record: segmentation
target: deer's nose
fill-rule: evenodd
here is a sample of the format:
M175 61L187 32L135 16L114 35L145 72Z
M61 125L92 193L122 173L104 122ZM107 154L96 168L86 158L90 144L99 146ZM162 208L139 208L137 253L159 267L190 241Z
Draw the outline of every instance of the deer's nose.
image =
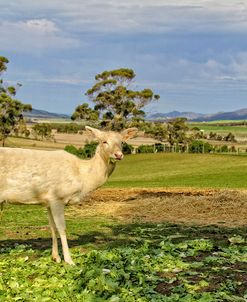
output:
M116 159L121 160L123 157L123 153L119 151L114 153Z

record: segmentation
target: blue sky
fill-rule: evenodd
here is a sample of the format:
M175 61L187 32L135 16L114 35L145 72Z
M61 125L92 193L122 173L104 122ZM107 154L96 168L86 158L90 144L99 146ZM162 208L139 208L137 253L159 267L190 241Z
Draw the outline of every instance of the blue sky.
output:
M122 1L116 0L69 0L14 0L8 1L0 0L0 53L9 59L8 69L3 78L10 83L20 82L24 85L18 91L17 98L26 103L31 103L34 108L70 114L78 104L88 101L85 95L86 90L94 84L94 76L103 71L123 67L135 69L136 76L132 89L150 88L161 96L160 100L148 106L147 111L152 113L176 110L209 113L234 110L247 107L247 0L129 0Z

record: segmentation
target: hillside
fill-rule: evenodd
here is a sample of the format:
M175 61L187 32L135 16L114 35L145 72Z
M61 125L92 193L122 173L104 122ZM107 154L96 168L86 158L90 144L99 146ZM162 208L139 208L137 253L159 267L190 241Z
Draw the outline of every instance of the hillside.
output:
M205 121L228 120L247 120L247 108L242 109L230 112L222 112L211 114L205 114L193 112L184 112L174 111L167 113L158 113L146 115L148 120L167 120L179 117L184 117L191 121L196 121L200 122ZM70 119L70 115L55 113L43 110L36 109L34 108L31 112L27 112L23 115L28 118L47 119Z
M33 108L31 112L25 112L24 115L25 117L29 118L33 118L50 119L66 119L70 118L70 116L65 114L54 113L43 110L41 110Z
M247 118L247 108L243 108L245 109L242 109L230 112L222 112L211 114L206 114L191 112L184 112L174 111L167 113L158 113L152 114L147 117L150 120L168 120L174 118L180 117L184 117L188 119L188 120L202 122L200 121L205 121L226 120L246 120Z
M152 120L165 119L171 119L179 117L184 117L190 120L198 119L199 118L203 118L204 116L204 114L192 112L187 112L171 111L173 112L163 113L158 113L152 114L147 116L147 118Z

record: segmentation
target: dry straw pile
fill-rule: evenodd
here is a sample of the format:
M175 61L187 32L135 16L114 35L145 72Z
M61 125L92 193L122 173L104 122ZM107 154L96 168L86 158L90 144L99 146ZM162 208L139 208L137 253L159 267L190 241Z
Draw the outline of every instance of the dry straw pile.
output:
M177 223L182 222L192 224L211 225L209 224L229 226L242 226L246 225L247 217L247 191L231 190L209 190L187 189L163 189L101 189L95 192L79 206L71 207L68 211L67 216L75 215L75 211L78 216L86 217L99 216L104 216L118 219L124 222L168 222Z

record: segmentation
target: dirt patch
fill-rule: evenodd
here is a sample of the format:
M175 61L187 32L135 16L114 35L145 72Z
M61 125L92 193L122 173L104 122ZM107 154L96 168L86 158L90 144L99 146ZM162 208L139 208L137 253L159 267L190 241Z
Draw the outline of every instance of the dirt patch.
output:
M171 283L163 282L159 283L155 289L157 292L163 295L165 295L169 296L172 292L172 290L178 286L181 286L182 284L179 280L175 280L175 281Z
M165 189L100 189L93 193L79 205L69 207L67 211L67 215L91 216L105 216L122 220L128 222L136 221L147 222L163 222L165 221L175 223L182 222L194 224L208 225L211 224L229 226L241 226L246 225L247 211L247 192L235 190L208 190L186 189Z
M55 139L58 144L62 144L67 145L72 144L76 146L77 147L81 147L85 145L87 143L95 140L95 138L94 137L89 135L85 132L82 133L84 134L78 134L80 133L75 134L59 133L55 132L54 135ZM143 144L153 144L161 142L157 140L150 137L140 136L137 137L129 140L128 143L134 146L135 147L137 147Z

